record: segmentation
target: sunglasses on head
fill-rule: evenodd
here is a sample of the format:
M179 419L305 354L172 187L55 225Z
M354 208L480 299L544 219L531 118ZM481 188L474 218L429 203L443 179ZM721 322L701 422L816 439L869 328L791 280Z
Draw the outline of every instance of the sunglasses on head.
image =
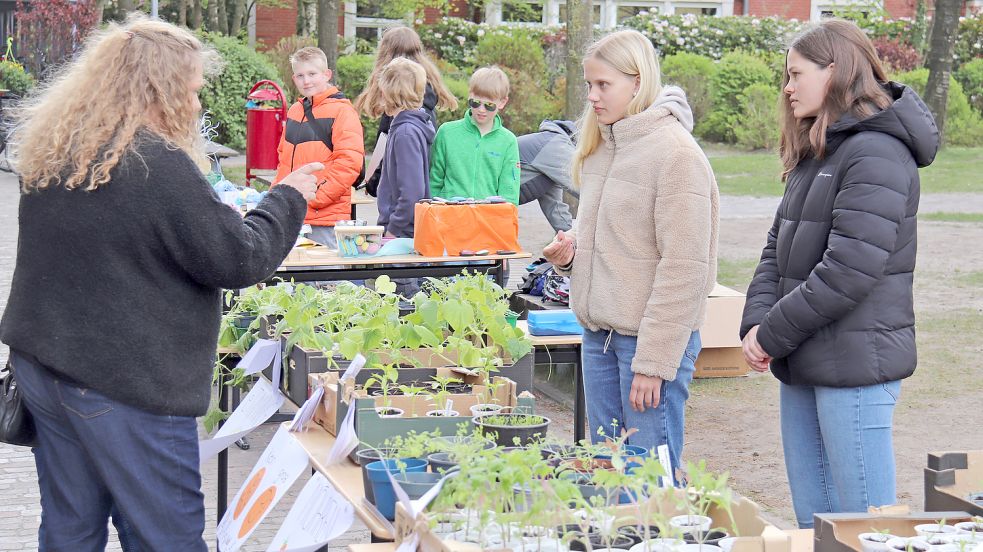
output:
M493 102L482 102L478 100L471 98L473 99L468 99L468 103L469 107L473 109L477 109L483 105L488 112L495 112L497 109L497 104Z

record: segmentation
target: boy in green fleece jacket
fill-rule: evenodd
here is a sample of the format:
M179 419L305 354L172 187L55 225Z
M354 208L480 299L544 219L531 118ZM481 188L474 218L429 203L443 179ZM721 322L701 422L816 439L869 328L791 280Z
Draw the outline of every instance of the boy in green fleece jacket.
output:
M520 177L518 146L516 136L503 126L498 114L507 104L510 85L507 75L498 67L484 67L476 71L469 80L469 109L461 120L445 123L439 127L432 148L430 170L430 197L462 197L480 199L498 195L517 205L519 200Z

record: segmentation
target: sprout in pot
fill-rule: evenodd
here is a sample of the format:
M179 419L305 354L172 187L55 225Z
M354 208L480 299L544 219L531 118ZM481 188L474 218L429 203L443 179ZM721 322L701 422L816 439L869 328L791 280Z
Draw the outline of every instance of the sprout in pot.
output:
M887 544L889 551L906 552L928 552L930 547L923 541L917 538L909 538L895 537L897 538L890 539Z
M550 420L545 417L531 414L519 413L510 413L478 417L474 419L474 423L485 435L496 434L495 441L499 446L526 445L545 436Z
M892 538L896 538L894 535L890 534L890 530L874 530L868 533L861 533L858 537L863 552L884 552L888 550L888 543Z
M946 520L943 519L936 523L924 524L919 524L914 527L917 535L923 539L927 539L932 536L941 535L952 534L956 532L956 528L954 526L946 524Z
M382 406L376 406L376 412L383 418L388 418L401 417L404 413L402 409L392 407L390 396L391 391L396 387L396 383L398 379L398 370L392 365L388 365L382 367L367 380L364 386L367 390L373 387L378 387L381 392L382 402Z

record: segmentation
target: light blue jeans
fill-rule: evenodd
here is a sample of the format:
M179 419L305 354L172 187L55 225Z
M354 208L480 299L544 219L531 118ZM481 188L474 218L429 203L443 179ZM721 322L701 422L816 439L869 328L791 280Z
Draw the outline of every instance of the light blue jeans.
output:
M619 437L623 428L639 429L629 439L629 444L641 446L651 450L662 444L668 444L673 470L683 467L681 463L684 433L685 403L689 396L688 388L695 371L695 361L701 348L700 332L693 332L680 363L675 380L663 381L659 406L640 412L635 411L629 401L631 387L634 374L631 369L637 342L637 337L612 333L608 344L609 332L595 332L584 329L582 349L585 395L592 442L596 443L605 439L597 432L602 427L606 437Z
M868 386L840 388L780 385L781 431L787 471L797 521L800 528L813 528L814 513L866 512L869 506L895 505L895 464L892 440L893 411L900 393L900 380Z

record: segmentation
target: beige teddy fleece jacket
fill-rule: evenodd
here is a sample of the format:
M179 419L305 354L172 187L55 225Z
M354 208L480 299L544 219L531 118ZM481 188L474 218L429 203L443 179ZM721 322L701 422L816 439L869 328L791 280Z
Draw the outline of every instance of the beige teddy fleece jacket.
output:
M706 299L716 279L718 230L718 189L708 160L690 133L692 121L682 90L668 86L658 100L645 111L602 128L603 143L583 163L575 255L571 268L571 306L581 325L594 331L611 331L639 337L631 371L673 381L692 332L700 328L705 318Z

